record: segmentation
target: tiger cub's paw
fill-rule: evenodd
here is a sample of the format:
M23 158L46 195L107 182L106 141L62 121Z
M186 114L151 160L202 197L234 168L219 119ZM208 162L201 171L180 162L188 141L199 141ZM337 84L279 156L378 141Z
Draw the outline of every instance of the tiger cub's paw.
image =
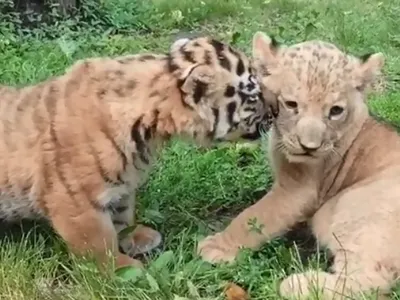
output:
M162 241L162 235L157 231L149 227L142 225L137 225L133 232L127 237L120 241L119 245L122 252L130 256L130 257L134 257L139 254L143 254L149 252L160 245Z
M116 258L116 266L117 268L128 267L128 266L141 269L144 269L144 265L143 264L140 260L134 259L127 255L119 252Z
M140 254L146 253L156 248L161 244L162 240L162 235L157 231L149 227L142 225L138 225L134 231L133 234L134 247L135 255Z

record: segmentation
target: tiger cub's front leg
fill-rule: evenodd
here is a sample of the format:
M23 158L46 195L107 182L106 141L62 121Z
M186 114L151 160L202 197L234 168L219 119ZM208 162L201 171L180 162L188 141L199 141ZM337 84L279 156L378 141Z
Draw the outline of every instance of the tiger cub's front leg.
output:
M61 191L45 193L43 198L48 216L56 232L63 238L70 250L79 255L93 254L98 263L102 271L109 261L109 253L111 251L116 267L130 266L143 267L141 262L119 251L118 246L118 238L109 213L88 201L84 193L76 193L73 198L70 193ZM62 190L62 185L56 187Z
M119 241L119 246L122 252L132 257L136 255L148 252L157 247L161 244L162 238L161 234L157 231L149 227L135 223L135 194L122 196L119 202L115 205L113 205L112 215L112 219L116 232L118 233L128 227L136 225L136 226L132 234L123 236Z

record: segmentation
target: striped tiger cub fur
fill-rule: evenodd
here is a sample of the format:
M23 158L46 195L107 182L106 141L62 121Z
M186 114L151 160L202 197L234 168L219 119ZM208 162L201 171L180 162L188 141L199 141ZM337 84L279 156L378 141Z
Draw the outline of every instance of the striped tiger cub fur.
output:
M137 254L148 251L161 243L161 236L157 231L139 224L131 236L119 240L118 232L134 224L134 192L143 181L159 147L173 136L188 137L203 145L215 141L253 140L259 138L262 126L268 131L274 111L263 98L249 60L244 54L219 41L206 37L180 39L172 44L167 55L143 54L106 58L91 58L78 61L63 74L34 85L19 87L0 87L0 217L9 220L24 218L40 218L47 219L73 252L81 255L91 251L102 265L110 250L116 261L116 266L131 265L142 266L141 262L132 257Z

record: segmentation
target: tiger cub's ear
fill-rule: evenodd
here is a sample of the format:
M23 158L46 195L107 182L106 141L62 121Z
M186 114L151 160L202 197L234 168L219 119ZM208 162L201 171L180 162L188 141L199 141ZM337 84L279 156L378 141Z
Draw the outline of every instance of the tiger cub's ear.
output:
M188 42L191 40L188 38L180 38L173 42L173 43L170 48L170 52L173 53L171 52L175 52L177 51L182 47Z
M259 73L263 75L268 75L268 67L274 67L277 63L277 54L279 50L280 46L274 38L267 35L261 32L256 32L253 37L252 49L253 57L253 63Z
M184 101L188 106L194 107L200 103L202 99L211 94L216 88L216 84L218 81L218 74L210 66L204 65L196 64L192 66L187 68L182 74L180 80L181 83L180 88L184 95Z

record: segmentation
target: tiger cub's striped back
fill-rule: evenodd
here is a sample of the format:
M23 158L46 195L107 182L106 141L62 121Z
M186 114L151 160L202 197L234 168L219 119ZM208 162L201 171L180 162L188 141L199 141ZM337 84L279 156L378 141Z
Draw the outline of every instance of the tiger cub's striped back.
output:
M262 126L267 130L274 114L263 98L249 61L245 55L226 44L206 37L191 39L182 39L175 42L167 54L142 54L116 57L91 58L78 61L63 74L38 84L21 88L1 87L0 92L0 216L8 219L41 217L49 220L54 228L73 250L80 254L91 250L103 262L107 248L113 250L118 265L140 263L130 257L157 246L161 241L161 234L147 227L138 226L133 236L118 241L117 232L134 224L134 192L141 183L155 155L156 148L173 136L188 137L201 144L206 144L216 141L233 141L259 138Z

